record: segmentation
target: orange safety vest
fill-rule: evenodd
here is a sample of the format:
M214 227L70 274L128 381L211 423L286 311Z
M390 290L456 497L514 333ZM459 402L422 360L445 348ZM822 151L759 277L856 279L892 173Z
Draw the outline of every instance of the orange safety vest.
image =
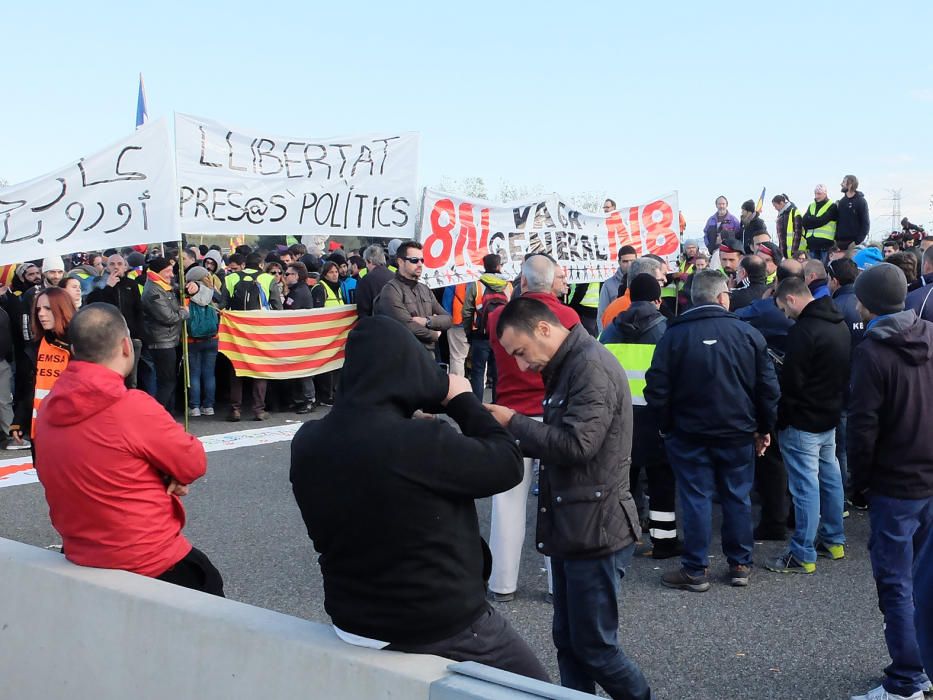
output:
M68 350L52 343L43 338L39 346L36 363L36 377L32 416L31 437L35 437L38 410L43 400L47 397L58 378L67 366L70 359L70 354Z
M452 322L454 326L458 326L462 325L463 317L462 313L466 294L467 283L463 283L455 286L453 294L452 307Z
M483 307L482 299L486 289L488 289L487 285L478 279L475 284L474 310L473 321L473 330L477 330L477 320ZM513 286L510 281L501 291L505 294L506 298L510 300L513 292ZM479 290L482 284L483 290ZM462 321L462 314L461 315L461 323ZM456 304L456 295L455 302ZM461 311L462 312L462 304Z

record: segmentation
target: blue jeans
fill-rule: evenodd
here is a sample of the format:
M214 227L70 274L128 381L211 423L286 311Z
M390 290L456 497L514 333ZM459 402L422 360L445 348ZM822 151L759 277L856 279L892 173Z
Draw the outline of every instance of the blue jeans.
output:
M492 383L492 391L493 401L495 401L495 385L497 377L495 359L488 339L474 337L471 342L471 384L473 392L482 403L484 399L485 377L487 370Z
M844 495L840 469L835 452L835 428L818 434L788 427L780 432L780 446L788 477L788 487L791 493L794 505L796 527L790 542L790 552L801 562L815 563L817 558L814 542L817 537L825 544L845 544L843 522Z
M847 427L848 411L844 409L841 414L839 425L837 425L835 434L836 444L835 453L840 469L844 491L847 489L849 479L848 474L846 445L847 439Z
M681 506L684 549L682 567L693 576L704 575L709 563L708 552L712 534L712 501L714 494L718 495L722 511L722 548L729 564L751 566L754 541L750 492L754 482L755 454L752 435L734 445L709 444L669 435L665 441L667 453L677 479L677 488Z
M618 605L617 592L626 567L630 561L635 547L634 543L617 552L597 559L565 559L551 557L554 614L552 629L562 686L594 695L596 682L614 699L648 700L651 696L648 684L637 664L626 656L618 644Z
M199 340L190 343L188 347L190 386L188 398L189 402L189 408L213 408L215 403L216 384L215 373L216 358L218 350L218 341L216 337L211 339Z
M915 552L915 558L913 584L916 635L922 662L923 668L933 670L933 533L928 532L919 552Z
M871 528L869 540L869 552L879 600L879 607L884 617L886 643L892 662L885 670L883 685L888 692L906 696L914 694L928 679L921 659L914 619L913 578L917 558L933 531L933 498L912 500L900 499L869 493L869 513Z

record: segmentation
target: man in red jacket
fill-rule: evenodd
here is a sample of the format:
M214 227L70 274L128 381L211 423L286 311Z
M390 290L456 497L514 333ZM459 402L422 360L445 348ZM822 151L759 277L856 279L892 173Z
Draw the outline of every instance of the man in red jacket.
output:
M525 535L527 499L532 480L532 459L526 458L524 462L524 476L521 483L508 491L493 496L489 545L492 553L492 568L488 587L497 603L513 600L517 585L522 547ZM520 371L515 359L504 350L496 334L492 332L488 335L498 370L497 403L539 420L543 415L544 385L539 373ZM552 290L557 267L553 260L543 254L534 254L526 259L522 268L522 296L536 299L544 303L568 329L580 322L578 314L568 306L562 304ZM490 312L487 327L495 329L503 307Z
M134 359L133 344L125 321L116 307L98 302L82 308L73 318L69 330L74 356L38 412L35 445L35 466L46 495L52 524L62 537L64 555L76 565L125 570L220 596L224 595L222 577L205 554L193 547L181 533L186 517L180 498L188 493L188 485L206 472L206 453L198 439L184 431L158 402L142 391L125 389L124 378L132 371Z

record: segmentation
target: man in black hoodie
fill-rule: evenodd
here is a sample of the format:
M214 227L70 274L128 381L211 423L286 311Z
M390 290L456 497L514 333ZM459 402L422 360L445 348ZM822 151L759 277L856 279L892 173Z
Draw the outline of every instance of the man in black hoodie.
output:
M491 563L488 548L480 536L474 501L515 487L523 477L522 456L513 438L485 411L465 378L445 375L405 326L389 317L362 318L347 340L345 361L335 405L322 420L305 423L293 439L290 475L293 491L316 551L324 580L325 606L339 637L352 644L415 653L429 653L460 661L472 660L542 680L549 678L530 648L486 601L485 590ZM320 457L321 444L354 444L338 467ZM459 426L462 434L443 421L411 418L416 409L434 413L444 410Z
M845 538L843 527L844 495L840 467L835 454L835 432L842 412L845 388L849 378L850 334L844 319L828 297L814 298L805 282L796 277L782 281L775 293L776 304L795 323L788 332L787 347L780 377L781 393L778 409L779 441L788 476L788 485L794 502L796 527L787 553L767 565L770 570L785 573L815 573L817 554L833 559L843 559Z
M892 663L885 670L883 689L888 693L922 700L922 689L929 684L917 643L919 630L929 634L929 617L924 630L915 628L913 599L914 585L913 572L922 573L915 565L933 531L933 456L927 438L933 416L933 324L918 318L914 310L904 310L907 282L901 269L883 262L862 272L855 282L855 291L866 326L864 337L854 353L849 413L848 456L853 492L864 493L870 506L871 533L869 551L885 628L885 638Z
M841 182L841 190L844 196L836 203L838 218L836 229L836 243L841 250L847 250L852 244L859 245L868 237L870 226L870 217L867 202L862 192L858 191L858 179L853 175L846 175Z

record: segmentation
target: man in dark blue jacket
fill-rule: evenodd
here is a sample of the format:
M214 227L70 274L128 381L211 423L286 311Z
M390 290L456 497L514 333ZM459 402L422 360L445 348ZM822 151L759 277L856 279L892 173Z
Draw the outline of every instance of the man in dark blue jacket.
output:
M841 188L843 196L836 204L838 215L835 241L841 250L848 250L851 245L859 245L868 237L870 226L870 217L867 202L862 192L858 191L858 179L853 175L846 175L842 181Z
M754 478L754 458L770 445L770 434L775 422L779 391L774 369L762 334L729 312L729 296L725 279L716 271L703 271L695 275L691 295L693 308L671 322L657 347L646 380L645 396L648 406L655 412L677 480L684 524L684 553L681 570L663 575L662 583L669 587L700 592L710 589L707 573L713 496L717 492L723 510L722 547L728 561L732 586L747 586L752 563L753 533L750 493Z
M642 273L632 280L629 286L632 303L629 309L619 314L600 336L600 341L620 362L628 378L633 404L633 434L630 482L634 487L638 482L639 474L643 468L647 477L649 502L648 517L651 548L644 553L658 560L680 555L683 547L677 537L675 501L675 480L661 440L654 414L645 406L644 391L644 375L649 367L654 349L666 331L667 321L661 310L661 286L652 274Z
M885 262L861 272L854 287L866 324L865 337L854 353L852 371L853 382L849 410L848 456L853 491L865 494L870 505L871 535L869 539L869 552L885 628L885 638L892 663L886 668L882 688L860 698L900 697L923 700L923 688L929 685L918 645L918 634L929 640L929 617L918 630L914 620L914 575L918 559L933 534L933 454L925 438L933 421L933 324L919 319L913 310L903 310L907 284L902 270ZM925 606L929 590L918 587L918 597Z
M929 321L933 321L933 247L928 247L924 252L922 258L921 276L910 286L911 291L908 292L905 305L907 309L914 310L920 318Z

